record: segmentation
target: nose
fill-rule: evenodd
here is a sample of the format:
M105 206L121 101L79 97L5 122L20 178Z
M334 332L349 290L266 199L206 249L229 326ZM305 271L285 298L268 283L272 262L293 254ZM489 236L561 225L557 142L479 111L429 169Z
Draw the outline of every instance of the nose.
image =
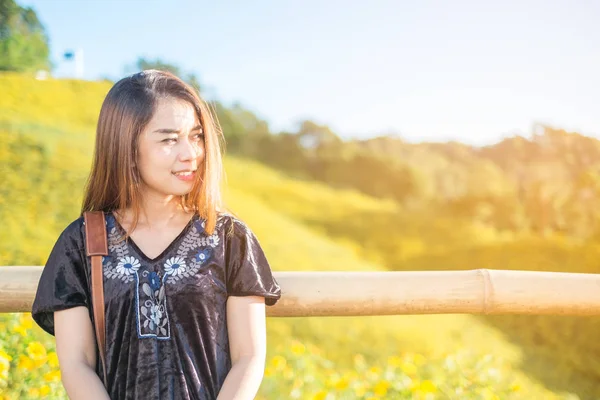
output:
M180 141L179 157L180 161L187 161L194 160L201 156L202 149L194 143L188 139Z

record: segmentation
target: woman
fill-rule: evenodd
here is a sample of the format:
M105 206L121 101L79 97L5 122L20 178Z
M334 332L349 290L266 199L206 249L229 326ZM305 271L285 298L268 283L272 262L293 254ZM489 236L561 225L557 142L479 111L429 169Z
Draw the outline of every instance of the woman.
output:
M254 399L263 376L266 348L265 305L273 305L282 294L257 239L243 221L222 210L219 190L222 166L218 123L212 118L208 107L188 85L170 73L150 70L122 79L111 88L101 108L98 124L93 164L84 195L82 211L103 211L107 227L109 254L102 259L105 308L107 388L102 382L104 378L95 340L90 286L91 262L85 251L85 229L83 216L69 224L58 238L42 273L32 310L34 321L55 337L63 384L70 399Z

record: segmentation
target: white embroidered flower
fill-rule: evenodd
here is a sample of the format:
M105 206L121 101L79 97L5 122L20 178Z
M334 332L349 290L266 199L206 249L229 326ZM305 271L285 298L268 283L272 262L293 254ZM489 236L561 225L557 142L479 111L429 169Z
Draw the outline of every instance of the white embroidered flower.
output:
M186 265L184 259L181 257L173 257L168 259L164 265L165 270L166 274L176 276L186 271Z
M163 314L159 306L157 305L152 305L150 310L151 314L150 318L154 323L156 326L160 326L160 322Z
M219 238L218 236L213 234L213 235L207 237L207 241L208 245L212 247L216 247L219 243Z
M127 276L132 274L137 271L140 267L140 262L134 257L130 256L126 256L120 259L118 264L116 270L119 274Z

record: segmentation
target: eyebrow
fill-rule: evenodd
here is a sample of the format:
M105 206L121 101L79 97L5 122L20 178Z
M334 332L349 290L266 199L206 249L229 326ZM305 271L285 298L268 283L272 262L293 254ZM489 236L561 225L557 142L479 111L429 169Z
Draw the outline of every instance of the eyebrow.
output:
M176 129L162 128L163 129L158 129L154 131L153 132L165 134L170 134L174 133L178 134L182 131ZM191 131L201 130L202 131L203 130L201 125L198 125L193 128L192 129Z

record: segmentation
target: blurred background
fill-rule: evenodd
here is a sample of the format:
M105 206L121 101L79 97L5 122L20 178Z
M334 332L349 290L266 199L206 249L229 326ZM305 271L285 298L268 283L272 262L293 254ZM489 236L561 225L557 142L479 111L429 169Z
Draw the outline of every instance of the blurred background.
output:
M0 0L0 265L43 265L59 233L79 215L84 182L91 164L96 122L102 101L113 83L125 75L150 67L172 71L194 86L215 110L227 141L225 198L228 206L248 223L260 239L274 270L365 271L504 269L600 273L600 119L598 95L600 77L600 3L592 1L375 1L371 2L309 1L304 2L107 1ZM600 399L600 319L595 317L432 315L384 317L268 318L268 361L258 399ZM0 399L64 399L53 338L40 330L25 313L0 315Z

